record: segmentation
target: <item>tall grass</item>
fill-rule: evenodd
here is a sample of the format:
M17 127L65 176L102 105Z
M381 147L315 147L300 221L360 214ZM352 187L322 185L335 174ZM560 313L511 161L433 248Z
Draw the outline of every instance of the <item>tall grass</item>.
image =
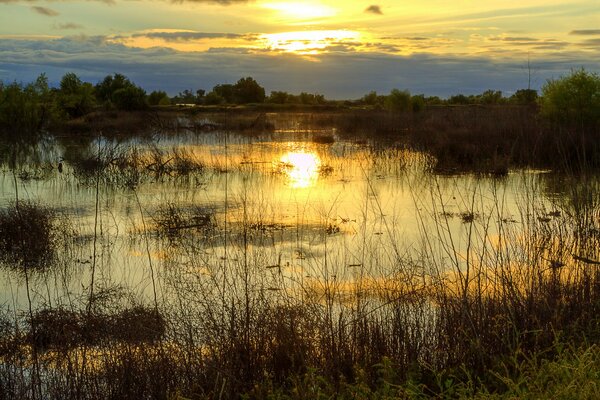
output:
M544 377L591 382L598 378L584 373L583 365L596 365L596 350L563 350L579 343L597 344L600 303L598 192L592 177L566 176L564 182L545 181L547 192L563 191L553 201L544 200L525 174L517 216L506 216L503 180L492 180L491 190L483 192L479 185L456 189L458 210L449 209L443 185L453 184L446 176L420 176L410 183L420 240L409 247L403 246L396 219L386 214L372 176L367 173L361 219L356 221L352 243L340 246L344 234L333 203L324 206L318 222L301 223L302 214L294 226L279 224L263 198L252 191L254 169L243 167L240 187L228 191L225 213L167 203L130 235L144 235L149 263L159 262L160 287L153 306L140 304L110 285L111 275L100 267L107 257L100 251L110 246L111 238L99 217L98 254L92 257L99 268L90 298L68 293L51 304L36 303L28 315L8 314L0 321L0 398L183 398L206 399L268 398L404 398L524 395L526 389L550 395L552 388L543 385ZM95 154L73 166L89 172L102 186L114 184L102 174L174 174L190 170L188 158L156 149L144 154L131 149ZM7 213L0 214L0 225L27 232L44 231L44 219L32 210L33 224ZM26 248L3 244L3 253L13 256L26 253ZM393 158L383 168L408 168L410 162ZM154 247L161 250L160 258L151 258ZM42 243L39 233L31 247ZM146 212L138 198L140 216ZM232 168L225 159L224 171ZM376 229L367 225L374 218Z

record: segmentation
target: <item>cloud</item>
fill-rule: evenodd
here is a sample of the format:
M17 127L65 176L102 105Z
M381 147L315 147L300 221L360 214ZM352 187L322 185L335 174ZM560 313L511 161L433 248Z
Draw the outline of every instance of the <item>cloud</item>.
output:
M78 29L82 29L85 27L81 25L76 23L58 23L60 24L56 24L52 27L55 29L64 30Z
M216 33L206 32L184 31L176 31L174 32L153 32L137 33L130 36L133 37L144 37L154 39L162 39L169 42L179 42L192 41L206 39L219 39L217 38L231 39L250 38L254 36L250 35L246 35L231 33ZM123 36L118 38L124 38Z
M594 35L600 35L600 29L594 29L590 30L574 30L568 33L571 35L581 35L585 36Z
M378 5L370 5L370 6L366 8L364 12L378 15L383 15L383 13L380 6Z
M444 96L460 93L481 93L492 85L494 89L509 92L527 86L526 57L522 60L482 56L438 55L423 53L406 56L382 52L373 43L373 53L337 51L311 58L294 55L234 48L216 48L203 52L182 52L164 48L133 48L111 42L109 38L101 36L74 36L57 39L0 39L0 70L7 71L1 75L5 81L31 81L42 72L46 72L55 86L66 72L73 71L84 80L95 83L111 73L121 72L147 90L165 90L173 95L189 87L209 89L219 83L234 82L243 76L252 76L268 90L283 90L295 93L303 91L323 93L330 98L358 98L372 90L387 94L392 88L407 88L413 93ZM572 67L582 66L590 70L600 70L600 59L598 52L582 51L563 51L555 58L548 56L535 58L536 75L534 81L539 85L549 78L568 73Z
M42 15L52 17L57 16L60 14L58 12L49 8L38 6L32 6L31 9L35 12Z

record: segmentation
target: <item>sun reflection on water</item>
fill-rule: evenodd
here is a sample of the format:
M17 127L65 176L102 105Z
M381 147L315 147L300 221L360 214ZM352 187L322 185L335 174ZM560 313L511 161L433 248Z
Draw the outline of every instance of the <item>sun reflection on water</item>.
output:
M282 155L279 161L279 167L282 172L285 173L292 188L306 188L314 186L317 181L321 164L319 157L314 153L299 151L291 151Z

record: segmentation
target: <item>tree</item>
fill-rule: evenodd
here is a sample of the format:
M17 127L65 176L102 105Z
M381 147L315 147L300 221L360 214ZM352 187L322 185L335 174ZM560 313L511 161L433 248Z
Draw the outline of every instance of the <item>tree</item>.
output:
M214 87L212 92L217 95L221 98L224 99L224 102L232 104L235 103L235 90L234 85L230 84L219 84Z
M411 96L409 91L407 90L392 89L389 95L386 97L384 105L388 110L397 111L407 111L411 110Z
M94 92L94 88L90 83L84 82L74 73L70 72L65 74L61 79L60 86L58 93L58 102L61 109L71 117L79 117L91 112L95 104Z
M289 102L289 95L287 92L283 91L272 91L267 101L270 103L279 104L284 104Z
M144 109L147 105L146 100L146 92L138 86L132 85L117 90L112 94L113 104L120 110L131 111Z
M162 91L152 91L148 96L148 104L156 106L157 105L169 105L170 103L170 99L166 92Z
M547 81L542 89L541 112L544 117L550 121L563 125L583 129L596 127L600 126L600 77L595 73L588 72L583 69L574 70L567 76L561 77L558 79Z
M491 105L496 104L500 104L503 100L502 91L487 90L480 94L477 98L477 102L481 104Z
M98 100L109 106L114 105L119 109L131 111L143 109L147 106L146 99L146 94L144 90L131 82L126 76L116 73L115 74L106 76L103 81L99 82L95 87Z
M455 105L466 105L470 103L470 101L468 97L462 94L458 94L452 96L447 100L448 104Z
M204 100L204 104L209 105L220 105L225 103L227 101L222 96L217 93L213 91L211 91L205 96Z
M510 103L514 104L523 105L532 105L536 104L538 98L538 94L536 90L532 89L518 89L509 99Z
M7 139L19 141L27 139L34 139L37 133L38 133L49 124L58 119L58 114L54 95L48 86L48 81L45 74L41 74L36 81L25 86L15 82L6 86L0 82L0 132L9 135Z
M240 104L253 103L263 103L265 99L265 89L258 84L254 79L250 77L242 78L234 85L234 98L235 102Z

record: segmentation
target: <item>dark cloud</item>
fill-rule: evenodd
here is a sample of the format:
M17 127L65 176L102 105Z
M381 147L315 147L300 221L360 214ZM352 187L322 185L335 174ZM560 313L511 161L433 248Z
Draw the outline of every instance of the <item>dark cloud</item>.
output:
M571 35L581 35L585 36L594 35L600 35L600 29L592 29L590 30L574 30L569 33Z
M457 93L481 93L492 85L494 89L509 92L527 86L526 57L520 62L491 56L445 56L423 53L406 56L387 53L377 49L378 43L372 43L373 52L347 51L343 42L337 44L337 50L311 58L288 54L279 54L266 50L258 51L246 48L215 48L205 52L182 52L164 48L131 48L102 37L75 36L60 39L44 40L0 39L0 68L3 81L31 81L42 72L46 72L55 86L66 72L73 71L86 81L96 83L112 72L122 72L147 90L167 90L171 95L190 87L210 89L217 83L234 82L242 76L252 76L268 90L283 90L296 93L303 91L322 93L331 98L357 98L372 90L384 93L395 87L406 88L415 93L445 96ZM542 84L546 79L567 73L574 67L582 66L590 70L600 70L600 59L598 52L588 51L563 51L555 58L539 56L535 60L537 85Z
M493 37L489 40L495 41L516 42L535 42L539 41L539 39L528 37Z
M31 9L35 12L42 15L52 17L57 16L60 14L58 12L49 8L38 6L32 6Z
M369 13L379 15L383 15L383 13L380 6L378 5L371 5L365 9L365 13Z
M55 29L64 30L78 29L82 29L85 27L81 25L76 23L58 23L60 24L56 24L52 27Z
M592 39L584 40L581 44L582 47L590 49L596 49L600 50L600 38L596 38Z
M246 35L230 33L220 33L200 32L180 31L175 32L155 32L139 33L131 35L131 37L145 37L155 39L162 39L169 42L182 42L206 39L216 39L220 38L229 39L251 39L257 37L254 35Z

